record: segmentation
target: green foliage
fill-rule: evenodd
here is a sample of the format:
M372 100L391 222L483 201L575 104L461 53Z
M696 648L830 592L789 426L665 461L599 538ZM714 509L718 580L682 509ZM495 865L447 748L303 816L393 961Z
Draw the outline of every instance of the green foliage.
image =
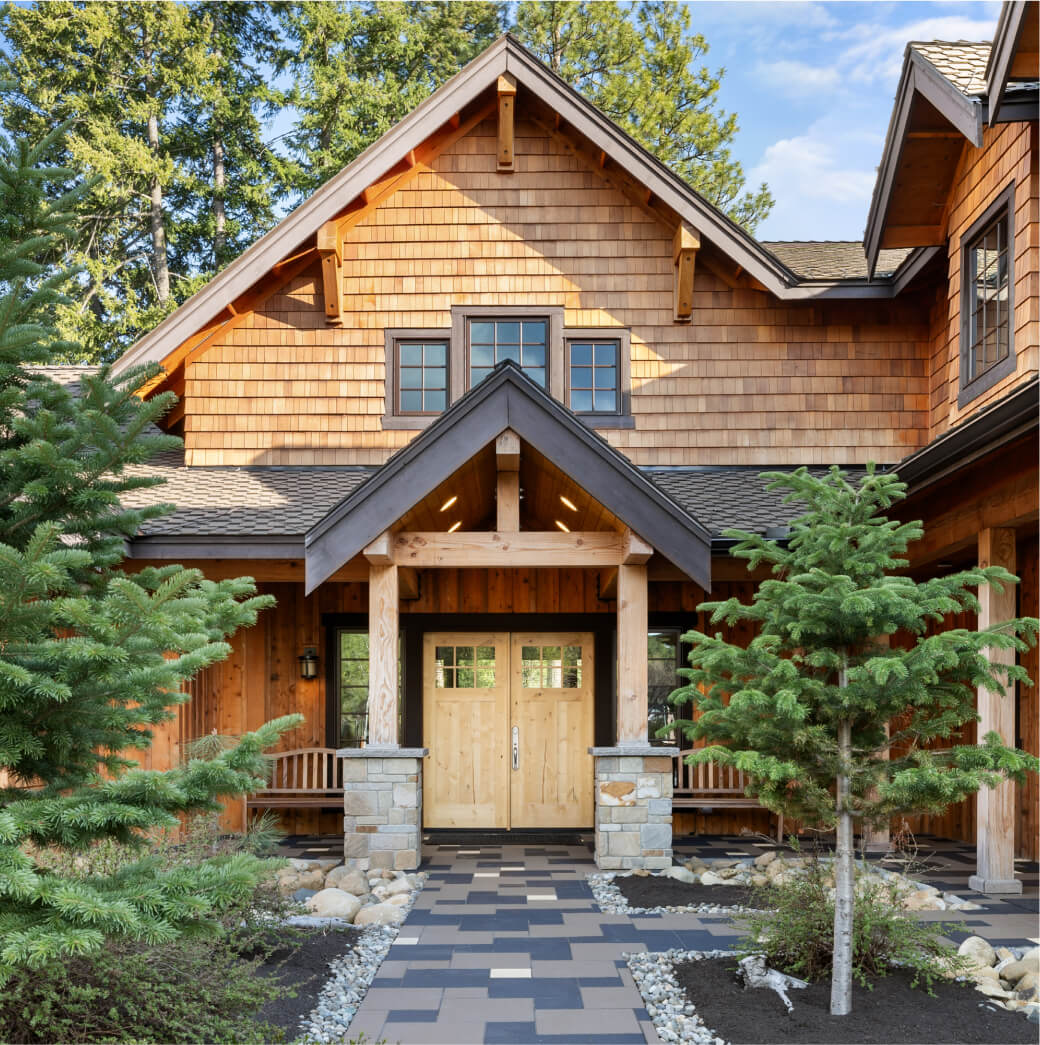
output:
M829 827L836 823L835 785L840 768L849 773L851 812L860 821L880 824L896 813L936 813L1006 776L1018 780L1038 768L1037 758L1008 746L992 732L977 746L956 743L962 725L976 720L975 691L981 685L999 693L1030 681L1023 668L989 663L986 649L1023 651L1036 637L1038 621L1028 618L1000 623L984 631L938 630L947 615L977 608L977 586L1013 584L1017 580L1001 567L976 568L918 582L902 573L907 545L922 536L922 526L888 519L884 513L906 494L896 475L878 473L871 467L858 485L852 485L838 468L817 479L806 471L766 474L771 489L787 489L787 499L805 504L806 512L792 522L788 546L740 531L726 532L739 542L731 552L752 567L769 564L774 578L761 583L749 605L734 599L702 605L714 624L751 623L757 634L744 649L716 635L689 632L690 667L681 670L688 683L671 697L678 706L691 700L702 715L679 725L689 739L714 742L693 755L693 762L715 761L747 772L763 805L814 826ZM852 763L842 767L836 732L841 722L852 723ZM908 649L883 640L898 632L913 639Z
M61 342L51 319L68 280L56 263L69 232L71 198L48 204L46 194L63 175L40 161L56 143L57 132L35 149L0 142L0 200L12 201L0 229L0 769L6 782L0 793L0 983L19 969L44 969L57 960L99 952L112 937L153 945L214 928L218 912L249 897L264 865L248 853L228 853L194 867L163 866L152 856L101 875L65 876L40 855L54 848L77 854L106 839L143 849L155 830L176 828L181 814L216 810L219 798L262 787L265 771L263 750L300 719L293 715L268 724L210 760L194 759L167 773L139 770L130 756L149 747L152 727L170 719L190 678L229 653L228 638L274 600L257 596L250 578L214 583L176 565L129 574L121 569L124 541L162 508L139 510L126 506L134 491L155 483L140 467L157 451L177 445L152 424L171 401L141 403L133 393L148 372L139 370L113 381L104 373L84 379L79 397L30 364L43 363Z
M812 981L829 975L833 956L833 926L835 915L833 872L815 853L801 872L789 874L781 884L774 883L754 889L750 903L755 910L744 918L745 934L740 943L741 955L764 954L770 967ZM852 957L853 974L864 987L896 966L913 969L912 986L923 982L929 993L933 983L964 970L967 964L942 938L958 926L919 920L904 910L896 880L861 879L855 893Z
M691 5L654 0L633 5L582 0L526 0L518 5L515 32L519 40L709 201L750 232L767 216L774 202L765 185L746 192L743 170L729 150L738 130L736 116L718 109L718 92L725 69L711 70L702 62L710 47L703 36L691 30Z

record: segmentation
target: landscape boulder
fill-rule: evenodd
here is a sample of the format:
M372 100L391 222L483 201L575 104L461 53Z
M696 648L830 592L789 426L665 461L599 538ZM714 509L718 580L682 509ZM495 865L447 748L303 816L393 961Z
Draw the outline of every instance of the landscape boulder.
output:
M361 909L361 901L354 895L337 888L325 888L318 892L307 901L306 907L318 916L339 918L349 921L353 921Z
M365 907L358 912L354 921L354 925L397 925L404 921L406 914L404 908L390 903L379 903Z

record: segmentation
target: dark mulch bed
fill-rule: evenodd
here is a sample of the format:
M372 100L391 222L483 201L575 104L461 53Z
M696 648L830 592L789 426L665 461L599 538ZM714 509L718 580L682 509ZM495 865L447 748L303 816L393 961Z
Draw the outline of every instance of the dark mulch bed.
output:
M643 908L677 906L693 906L707 904L722 906L749 906L751 891L748 887L740 885L733 886L689 884L665 877L632 875L614 878L613 883L620 890L631 907Z
M743 990L735 977L735 959L724 958L688 962L674 966L675 977L706 1026L733 1045L770 1045L816 1043L827 1045L923 1045L990 1045L994 1043L1037 1043L1037 1028L1021 1014L995 1009L981 993L966 985L945 981L933 985L934 996L910 987L911 973L898 969L874 982L873 991L854 983L852 1013L843 1017L830 1017L830 980L788 992L795 1009L789 1017L779 997L769 989Z
M360 930L346 929L310 933L296 943L279 947L258 969L259 975L275 979L279 984L293 989L292 995L268 1002L256 1014L256 1020L284 1029L287 1041L295 1038L299 1029L300 1020L315 1008L319 994L329 977L329 963L350 951Z

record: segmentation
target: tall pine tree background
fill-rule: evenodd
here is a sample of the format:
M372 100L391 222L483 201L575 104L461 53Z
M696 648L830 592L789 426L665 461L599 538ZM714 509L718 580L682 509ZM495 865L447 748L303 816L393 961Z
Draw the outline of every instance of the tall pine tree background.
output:
M170 396L142 402L133 393L149 372L141 369L112 381L104 373L83 375L77 391L53 379L44 365L77 348L62 339L52 323L55 308L72 303L63 294L77 285L61 266L83 196L97 191L93 184L63 195L70 171L46 166L45 157L61 150L61 126L34 147L0 140L0 985L15 969L41 968L61 958L98 952L110 937L158 943L207 929L228 904L250 897L265 866L244 852L166 871L147 856L111 876L60 873L48 858L49 852L80 853L105 840L145 849L157 830L177 827L179 814L219 809L218 797L255 790L264 780L263 750L300 719L297 715L269 723L209 761L195 760L164 774L133 768L152 740L151 728L172 718L186 681L230 652L227 638L272 603L246 578L215 583L177 565L130 574L122 568L125 541L163 508L124 510L119 494L154 483L133 468L178 443L153 424L171 404Z
M63 188L90 185L73 206L77 224L65 260L79 267L79 290L55 315L69 361L110 362L480 52L507 30L726 214L752 232L773 206L765 184L750 190L730 148L738 132L737 118L718 105L723 72L705 64L709 43L695 31L695 6L656 1L635 4L578 0L524 0L517 4L472 0L375 0L304 3L96 0L39 0L0 8L0 77L18 85L0 100L0 126L10 136L41 141L57 121L69 121L69 133L49 140L45 162L65 169Z
M876 472L872 465L857 484L836 467L819 479L803 468L790 473L765 473L762 477L806 510L792 522L787 545L735 529L723 535L738 541L731 553L753 568L769 566L773 578L761 582L747 605L735 598L701 605L713 625L746 623L756 630L746 648L727 642L720 633L689 632L682 640L692 645L688 667L680 670L689 683L670 697L676 705L692 704L696 718L675 723L690 742L709 742L689 757L692 764L712 762L740 769L752 779L750 787L762 804L814 829L834 830L836 892L831 1013L842 1016L851 1010L854 826L887 824L893 815L937 813L989 786L1039 770L1040 761L991 732L977 745L958 742L961 726L978 720L975 695L980 686L1014 700L1014 686L1031 684L1023 667L991 662L986 650L1024 650L1035 641L1040 623L1031 617L1000 622L983 631L952 629L932 632L949 614L978 610L978 587L1018 583L1003 567L980 567L919 581L904 573L906 548L924 534L920 523L891 520L887 514L907 493L896 474Z

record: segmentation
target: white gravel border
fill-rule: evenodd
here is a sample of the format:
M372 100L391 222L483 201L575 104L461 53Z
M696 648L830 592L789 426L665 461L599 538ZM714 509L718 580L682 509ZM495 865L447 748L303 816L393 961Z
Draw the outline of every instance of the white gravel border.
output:
M595 899L603 912L616 914L675 913L685 913L719 915L736 915L750 913L756 909L741 906L727 906L705 903L693 905L659 906L642 908L630 906L624 895L614 882L618 874L609 871L588 874L586 878ZM651 877L664 877L658 874Z
M674 977L674 964L714 958L733 957L733 952L724 950L696 951L675 949L664 952L644 952L623 954L657 1033L662 1041L682 1045L728 1045L725 1041L703 1022Z
M402 924L390 926L373 925L362 927L351 950L341 957L329 963L330 976L320 992L316 1006L301 1022L295 1042L299 1045L314 1043L328 1044L348 1041L349 1027L381 965L399 933ZM425 883L425 875L421 875L419 884L411 893L411 902L401 908L407 917ZM350 927L340 919L323 919L332 928L334 922L344 928Z

